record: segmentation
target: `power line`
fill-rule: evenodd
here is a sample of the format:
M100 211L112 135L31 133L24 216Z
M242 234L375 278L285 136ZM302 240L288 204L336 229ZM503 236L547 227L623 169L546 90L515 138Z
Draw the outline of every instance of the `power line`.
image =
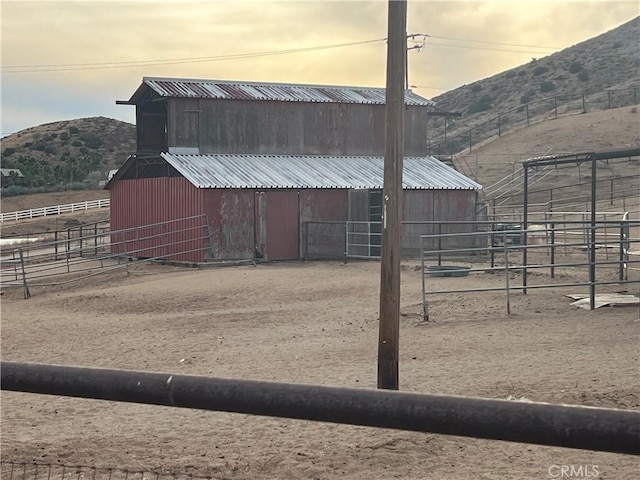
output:
M385 38L371 40L319 46L285 50L268 51L205 57L193 57L159 60L92 63L62 64L36 65L8 66L2 67L2 73L28 73L85 70L121 68L126 68L144 66L154 66L178 64L209 62L239 59L246 59L280 55L300 53L376 43L385 41Z
M253 58L300 53L375 43L386 41L386 37L372 40L308 47L295 49L270 51L203 57L187 57L166 59L111 62L26 65L11 65L2 67L2 73L29 73L67 71L122 68L127 68L145 66L156 66L191 63L196 63ZM416 37L442 39L472 43L532 48L558 49L557 47L553 47L472 40L423 34L412 34L408 36L412 42ZM500 49L485 47L439 43L432 42L427 45L484 50L488 50L518 53L534 53L539 54L548 52Z
M530 48L536 48L556 50L560 50L564 47L556 47L535 45L519 44L505 43L499 42L495 42L476 40L472 40L456 38L440 36L433 35L429 35L430 38L449 40L465 42L486 44L493 45L497 45L517 47Z

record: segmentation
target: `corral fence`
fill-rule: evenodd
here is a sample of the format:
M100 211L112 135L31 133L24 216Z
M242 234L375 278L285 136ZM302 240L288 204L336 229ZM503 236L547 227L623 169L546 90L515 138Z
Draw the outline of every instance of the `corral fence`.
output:
M469 437L638 455L640 451L640 411L611 409L491 399L311 385L294 384L159 373L22 363L2 361L0 365L0 387L4 390L29 393L134 403L336 423Z
M66 284L107 272L122 269L129 273L132 260L141 261L183 261L190 253L204 251L206 256L212 249L213 240L206 214L113 231L106 228L102 230L74 228L66 239L27 245L2 254L0 272L0 285L4 288L23 288L25 299L31 296L30 288ZM79 232L75 237L73 232Z
M43 207L18 211L10 212L0 213L0 223L8 221L16 221L36 218L63 214L64 213L70 213L86 211L91 209L106 208L110 206L110 198L67 204Z
M382 222L350 221L308 221L303 223L303 249L302 256L303 260L340 259L346 261L350 259L379 259L381 254ZM401 253L404 258L419 258L421 249L421 235L428 235L438 233L460 233L476 231L478 227L472 222L462 221L455 222L423 221L407 221L402 223L402 238ZM476 243L475 239L466 239L462 237L446 239L442 248L452 248L469 245L469 241Z
M634 105L638 105L638 95L640 87L613 89L594 93L581 93L550 96L526 103L512 109L501 112L490 119L480 123L450 126L448 119L435 117L431 121L435 123L429 129L442 132L439 140L430 140L428 147L428 155L441 156L450 156L466 150L471 151L475 145L495 137L500 137L506 133L538 122L563 116L580 114L593 110L602 110ZM473 170L469 168L461 168L466 175L473 176Z
M166 472L160 469L151 470L137 469L129 469L113 467L100 467L84 465L70 465L57 463L25 462L17 462L9 461L2 459L0 463L0 479L5 480L209 480L216 477L204 476L197 476L187 473L178 473Z
M527 290L566 287L589 287L589 309L594 309L597 286L632 284L640 284L640 279L635 272L640 260L632 256L632 251L640 242L640 238L630 237L631 229L640 227L640 221L626 221L600 220L594 225L587 221L575 220L550 221L544 222L529 222L527 230L514 223L474 222L485 231L465 233L445 233L433 235L422 235L421 266L422 297L424 321L429 319L429 298L443 294L505 291L506 311L510 314L510 295L512 291L519 291L526 295ZM480 287L473 285L466 286L462 278L450 279L437 277L464 277L476 273L503 273L504 285ZM477 238L483 246L471 246L460 248L442 248L450 239L457 237L465 238L470 244L475 243L470 239ZM527 272L536 270L549 273L542 283L532 284L527 283ZM566 281L567 275L560 281L554 280L559 272L574 272ZM516 285L510 281L514 274L521 274L521 285Z

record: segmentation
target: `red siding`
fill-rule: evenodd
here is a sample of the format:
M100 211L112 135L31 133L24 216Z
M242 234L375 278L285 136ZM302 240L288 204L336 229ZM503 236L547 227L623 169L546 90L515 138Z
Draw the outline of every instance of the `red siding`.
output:
M170 260L185 261L203 261L205 257L203 251L205 244L202 239L205 233L203 228L198 228L203 222L198 218L154 227L140 228L152 224L195 216L203 214L203 191L196 188L183 177L161 177L132 180L120 180L115 182L110 191L111 199L110 213L111 217L111 231L133 228L137 230L121 235L115 235L112 242L126 241L126 245L114 245L112 249L114 253L127 253L133 257L146 257L169 256ZM169 232L187 229L190 230L174 233ZM154 238L142 238L156 235ZM194 250L188 253L177 253Z

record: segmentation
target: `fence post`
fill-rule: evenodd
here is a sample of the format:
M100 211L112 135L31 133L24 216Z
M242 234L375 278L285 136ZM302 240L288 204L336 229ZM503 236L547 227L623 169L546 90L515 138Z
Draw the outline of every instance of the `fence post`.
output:
M442 244L442 223L439 223L438 226L438 266L441 266L442 254L441 256Z
M551 250L550 265L551 263L550 270L550 274L551 278L554 278L555 274L555 227L554 222L550 222L550 232Z
M469 152L473 151L472 150L472 132L473 131L469 130Z
M633 102L635 106L638 102L637 101L637 89L635 86L633 89Z
M557 96L554 96L554 114L556 119L558 118L557 103Z
M97 249L98 244L97 233L98 232L97 221L94 225L94 255L97 256L98 252L98 247Z
M344 264L347 264L348 258L349 234L349 221L345 221L345 241L344 260Z
M66 244L65 259L67 268L67 272L70 273L69 256L70 258L70 243L69 238L68 236Z
M526 120L527 126L530 126L529 108L529 104L526 104L525 108L526 112Z
M54 260L57 261L58 259L58 231L57 229L54 233Z
M127 250L125 233L124 232L122 233L123 243L124 259L126 266L126 270L128 277L130 273L129 270L129 260Z
M608 95L608 109L611 109L612 107L612 91L610 90L607 91Z
M586 100L585 94L582 94L582 103L583 113L587 113Z
M31 297L27 281L26 272L24 261L24 258L23 251L20 247L20 249L18 249L20 259L22 276L23 280L24 298L27 299Z
M18 274L15 250L12 253L12 260L14 272L15 281L18 281Z
M610 180L610 205L613 205L614 191L613 192L614 186L614 180L613 176Z
M507 314L509 315L511 314L510 305L510 293L509 270L508 247L506 237L506 229L503 235L504 252L505 270L505 280L506 294Z
M308 250L309 230L309 222L303 222L304 236L304 262L307 262L308 258Z
M79 243L80 252L79 254L81 258L83 255L83 229L82 224L79 228Z

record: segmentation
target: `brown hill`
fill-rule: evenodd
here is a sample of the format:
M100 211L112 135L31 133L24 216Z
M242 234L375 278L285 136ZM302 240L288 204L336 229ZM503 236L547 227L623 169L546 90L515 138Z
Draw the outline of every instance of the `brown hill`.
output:
M612 30L551 55L540 59L533 59L529 63L447 92L434 98L440 109L462 113L463 117L448 124L448 139L508 112L514 112L503 119L502 129L508 129L510 123L525 122L525 105L530 103L529 112L532 121L546 119L557 107L559 115L568 110L576 113L584 108L588 111L637 103L640 93L640 50L637 45L640 34L640 16ZM436 144L444 133L444 120L440 118L431 118L429 128L430 136ZM485 128L478 128L474 133L474 142L483 138L483 131L489 129L496 135L497 127L493 123ZM469 144L466 136L449 152L439 153L455 153Z
M71 157L78 158L82 162L92 162L89 171L98 172L95 176L106 177L106 173L111 169L117 168L135 149L135 126L118 120L102 117L91 117L43 124L26 129L2 138L2 163L5 168L23 168L21 158L33 158L38 165L48 165L53 169L58 165L65 165L65 159ZM36 175L43 175L37 171Z

